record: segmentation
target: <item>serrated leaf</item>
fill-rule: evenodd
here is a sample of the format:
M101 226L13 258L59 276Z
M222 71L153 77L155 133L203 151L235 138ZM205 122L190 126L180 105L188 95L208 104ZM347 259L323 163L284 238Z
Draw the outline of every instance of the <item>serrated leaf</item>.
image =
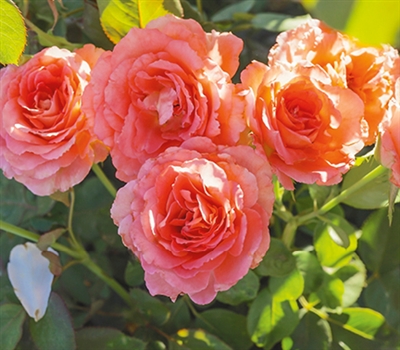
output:
M43 318L40 321L36 322L30 319L29 328L31 336L37 347L41 350L74 350L76 346L75 341L75 334L73 328L71 319L67 308L60 296L54 293L52 293L49 300L47 311Z
M26 29L22 15L16 5L11 0L0 0L0 9L1 7L0 16L0 63L5 65L8 64L18 64L18 61L24 50L26 43Z
M128 32L131 28L135 27L144 28L148 22L154 19L167 14L172 13L178 16L182 16L183 12L182 8L178 0L98 0L97 3L99 7L100 17L100 21L104 31L108 38L115 44L119 42Z
M195 325L219 337L223 341L234 349L237 350L246 350L251 347L252 343L246 329L246 317L228 310L215 308L216 309L207 310L201 313L199 317L196 320Z
M22 335L22 328L24 321L26 317L26 314L22 306L15 304L2 304L0 307L0 337L2 350L13 350L16 346L20 339Z
M249 270L249 272L240 280L232 287L228 290L223 292L219 292L217 296L217 300L226 304L233 305L237 305L245 301L253 300L257 295L260 284L259 280L257 276L253 271Z
M146 350L146 343L138 339L130 337L126 335L119 330L113 328L99 327L87 327L77 331L76 336L77 350L99 349L106 350L133 350L131 349L140 350Z

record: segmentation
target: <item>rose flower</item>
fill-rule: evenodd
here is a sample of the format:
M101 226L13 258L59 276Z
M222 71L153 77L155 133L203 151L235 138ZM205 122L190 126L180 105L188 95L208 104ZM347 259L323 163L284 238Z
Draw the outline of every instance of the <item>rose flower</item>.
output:
M138 257L145 271L145 281L151 295L159 294L169 296L173 301L181 294L188 294L193 301L199 304L207 304L214 299L218 291L227 290L245 275L249 269L257 266L268 249L270 240L268 226L274 200L274 196L271 179L271 171L265 156L248 146L216 146L208 138L194 137L178 147L171 147L157 157L146 161L140 170L137 179L131 181L119 190L111 211L112 218L117 225L124 244Z
M343 173L347 172L354 161L356 153L360 151L364 145L362 140L363 130L363 104L360 98L352 91L344 87L332 85L332 78L319 66L297 64L292 67L285 67L279 64L270 67L258 62L252 62L242 73L241 77L244 88L249 88L254 93L255 103L255 110L249 123L257 142L261 143L264 150L281 183L288 189L294 189L291 179L307 184L332 185L340 182Z
M318 20L313 19L292 30L282 33L277 38L277 42L270 52L268 58L269 65L282 64L289 64L294 65L305 61L320 66L329 74L336 85L346 86L359 95L364 104L364 117L368 125L368 132L364 138L365 145L374 144L378 131L378 126L386 112L388 103L393 95L394 81L400 73L395 67L395 63L399 58L398 52L387 44L379 48L361 45L356 39L345 35L329 27Z
M147 159L156 156L170 146L178 146L184 141L194 136L206 136L221 144L233 145L237 143L246 125L243 116L243 96L238 95L231 79L238 66L238 55L242 48L242 40L229 33L205 33L197 22L168 15L151 21L144 29L134 28L116 45L113 51L105 53L99 60L93 72L92 80L84 95L83 109L87 114L96 115L95 132L109 147L113 163L117 170L116 176L123 181L129 181L136 176L140 167Z
M380 160L383 165L391 170L391 176L390 181L396 186L400 188L400 78L398 78L395 87L395 97L390 101L387 115L380 126L381 131L380 140L380 147L379 152Z
M0 167L7 178L13 178L22 183L36 195L49 195L57 191L65 191L83 180L90 170L93 163L104 160L108 152L107 147L93 135L93 119L87 117L81 110L81 100L82 94L90 79L92 66L103 50L97 49L92 45L87 45L73 52L55 47L45 49L35 55L27 62L21 66L10 65L0 71L0 112L1 116L0 139Z

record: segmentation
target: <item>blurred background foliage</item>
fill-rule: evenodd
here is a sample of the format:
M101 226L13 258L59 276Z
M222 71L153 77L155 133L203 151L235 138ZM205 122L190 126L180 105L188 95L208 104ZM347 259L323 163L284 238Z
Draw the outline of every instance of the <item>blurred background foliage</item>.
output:
M163 350L203 349L252 350L259 349L308 350L337 349L352 350L400 350L400 206L396 204L393 222L389 226L387 202L388 188L387 177L333 209L321 219L293 225L291 218L314 211L351 184L372 166L367 160L351 170L342 184L329 187L298 185L293 193L284 190L276 183L276 204L270 227L272 239L270 248L259 267L250 272L229 291L219 293L215 301L205 306L194 305L187 297L180 297L174 304L166 297L151 297L144 286L143 271L138 261L122 244L109 214L113 199L93 174L75 188L73 226L75 233L93 260L107 276L111 276L130 292L131 303L130 307L104 282L76 260L61 252L62 274L55 279L46 316L37 323L28 317L15 295L8 279L6 267L11 249L26 240L4 231L0 232L0 342L2 349L73 350L132 349ZM293 27L310 16L321 19L336 28L358 37L367 44L389 43L399 48L400 1L343 1L235 0L180 0L185 18L194 18L207 30L231 31L243 39L245 43L239 73L252 59L267 63L267 54L279 32ZM9 11L9 0L1 0L0 21L1 55L9 51L20 63L44 47L55 45L72 49L89 42L110 51L119 38L111 35L104 23L108 20L104 10L112 0L67 0L53 3L53 10L47 0L15 0L22 16ZM70 206L51 198L34 196L23 185L0 176L0 219L33 232L43 234L67 225ZM27 33L26 44L6 30L9 23L15 23L15 30L22 17L26 19ZM114 176L115 171L108 158L102 168L117 188L122 185ZM294 247L290 250L282 239L283 231L295 232ZM136 1L120 0L120 4L131 5ZM68 238L60 237L59 242L68 245ZM20 43L19 47L8 46L9 42ZM3 64L12 62L1 56ZM18 50L25 51L20 59Z

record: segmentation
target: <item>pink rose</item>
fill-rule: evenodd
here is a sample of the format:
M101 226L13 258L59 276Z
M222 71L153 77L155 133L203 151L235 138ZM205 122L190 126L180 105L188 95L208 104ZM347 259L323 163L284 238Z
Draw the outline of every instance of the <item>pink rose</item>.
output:
M332 79L321 67L308 64L298 64L292 67L285 67L278 64L270 67L258 62L253 62L242 73L241 77L244 88L249 88L254 93L255 103L255 109L252 117L249 122L256 139L262 146L281 183L288 189L294 189L291 179L307 184L332 185L340 182L343 173L347 172L355 159L355 155L365 146L362 140L363 132L363 104L360 98L354 92L344 87L332 85Z
M387 44L379 48L362 45L354 38L345 35L329 27L318 20L313 19L292 30L282 33L278 36L276 45L270 50L268 61L271 66L276 64L295 65L301 62L308 62L321 67L330 75L335 85L342 85L357 93L364 103L364 117L368 125L368 130L363 139L366 145L374 144L378 131L378 126L386 113L388 102L392 98L395 78L400 74L399 69L395 67L399 58L398 52Z
M395 185L400 188L400 78L398 78L396 82L395 91L395 97L390 101L387 115L380 126L381 130L380 157L381 163L387 168L391 169L391 176L390 181Z
M18 67L10 65L0 71L0 111L1 117L0 140L0 167L7 178L13 178L22 183L37 195L49 195L57 191L65 191L83 180L90 170L93 163L104 160L108 152L107 148L93 135L93 120L81 112L81 100L82 94L89 81L92 66L103 50L97 49L92 45L87 45L73 52L55 47L44 49L23 65Z
M231 79L238 66L238 57L242 47L242 40L229 33L205 33L197 22L168 15L156 19L148 24L144 29L134 28L116 45L113 51L105 53L100 59L93 72L92 80L84 95L83 109L87 114L96 115L95 132L111 149L112 161L117 170L116 176L123 181L129 181L136 176L140 167L147 159L156 156L170 146L178 146L184 141L194 136L206 136L219 144L233 145L237 143L246 125L243 115L244 96L238 95Z
M227 290L245 275L249 269L257 266L268 249L270 240L268 226L274 200L274 195L271 180L271 170L265 157L248 146L216 146L209 139L202 137L194 137L178 147L171 147L157 157L149 160L143 165L136 180L131 181L118 191L111 213L124 243L139 259L145 271L145 282L152 296L158 294L169 296L174 301L180 293L188 294L197 304L207 304L214 299L218 291Z

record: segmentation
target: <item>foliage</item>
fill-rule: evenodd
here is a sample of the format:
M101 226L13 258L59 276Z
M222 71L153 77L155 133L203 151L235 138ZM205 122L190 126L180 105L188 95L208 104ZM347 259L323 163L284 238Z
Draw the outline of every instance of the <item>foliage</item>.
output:
M291 350L328 349L400 349L400 204L400 195L390 204L389 197L390 186L388 172L375 161L373 155L358 157L356 165L345 176L341 184L328 187L298 184L293 192L285 190L275 181L276 200L270 228L272 238L270 248L258 267L251 271L230 290L219 293L215 301L205 306L196 305L186 296L180 296L175 303L166 298L149 296L144 284L143 269L136 258L124 247L109 214L113 199L98 176L103 173L111 180L108 189L122 185L114 176L114 170L109 159L67 194L48 197L36 197L22 185L0 175L0 340L2 349L77 350L96 349L167 349L174 350L197 349L249 350L258 348ZM72 49L89 42L110 50L132 26L142 27L151 19L169 12L196 19L207 30L231 31L243 39L246 45L240 60L242 68L254 59L264 62L278 32L294 27L310 16L299 2L283 1L226 0L212 1L118 1L64 0L63 5L57 3L58 19L53 31L54 16L46 0L18 0L17 4L29 27L25 57L38 52L42 47L55 45ZM59 252L63 272L54 280L46 314L38 323L28 317L14 293L6 269L11 249L27 239L50 245ZM20 47L26 46L24 28L15 28L15 37L2 27L21 22L19 11L7 0L0 0L2 12L0 19L1 64L18 63ZM353 28L366 19L361 15L353 15L348 27ZM394 213L389 224L389 211Z

